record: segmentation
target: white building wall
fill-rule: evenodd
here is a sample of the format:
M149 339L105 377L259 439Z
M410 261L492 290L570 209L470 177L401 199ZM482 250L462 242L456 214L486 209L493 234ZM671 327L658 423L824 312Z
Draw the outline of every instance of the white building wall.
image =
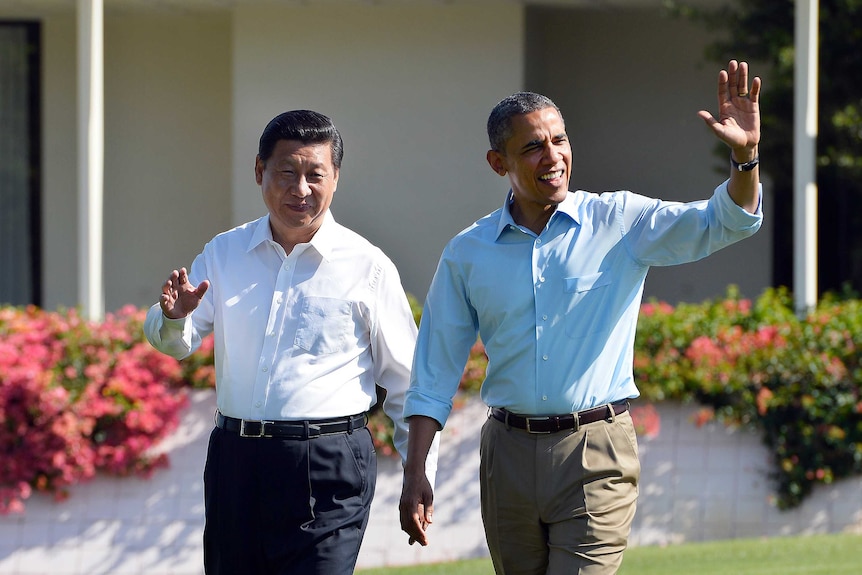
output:
M54 310L58 305L73 306L77 303L78 282L77 277L78 246L77 153L77 99L76 76L77 56L76 21L73 12L51 13L42 20L42 88L43 94L42 107L42 196L41 201L43 234L42 251L43 307Z
M230 224L231 165L230 16L224 12L149 11L137 9L105 9L105 106L104 249L106 308L110 312L126 304L147 305L156 301L162 283L172 268L190 264L205 242ZM42 23L43 154L42 163L43 305L47 309L77 305L78 248L77 243L77 26L73 5L16 16L37 19Z
M522 7L502 2L496 8L468 3L422 2L413 4L353 3L339 5L337 10L326 5L254 6L236 12L234 21L233 100L233 223L246 221L265 213L253 175L253 163L261 130L272 117L288 109L311 108L331 116L345 140L345 155L339 186L331 208L337 220L367 237L389 255L399 268L406 289L423 299L444 243L464 227L503 204L508 183L492 173L484 158L488 147L485 124L493 104L522 87L523 58Z
M105 29L105 147L104 214L106 311L114 310L128 303L149 305L156 302L162 284L172 269L188 266L207 240L230 225L230 55L232 46L228 14L203 12L199 13L130 11L107 14Z
M485 120L496 101L521 87L523 80L523 9L516 3L504 3L492 10L478 3L426 3L414 5L359 3L305 5L241 4L230 10L146 9L138 5L108 4L105 21L105 254L106 310L112 311L127 303L149 306L170 269L188 264L212 235L265 213L252 173L258 138L266 122L281 111L307 106L330 115L344 135L346 152L340 185L333 207L337 219L379 245L398 264L406 289L423 298L443 245L452 235L501 204L508 185L486 166ZM35 17L43 23L43 136L44 308L77 304L76 25L74 7L65 6L25 14L11 10L9 17Z
M696 116L697 108L714 106L714 69L702 66L703 31L692 24L660 18L656 2L647 9L538 8L515 2L259 2L229 4L107 2L105 26L105 253L106 309L151 303L169 269L188 264L212 235L265 212L252 172L259 134L270 117L290 108L310 107L331 115L345 136L346 152L341 182L332 209L337 218L381 247L398 265L406 289L423 299L444 243L458 231L501 204L509 184L486 167L485 121L492 106L504 96L523 88L545 91L563 107L575 147L574 186L597 190L621 187L670 199L702 198L721 177L712 170L721 163L711 155L712 137ZM47 309L77 304L76 28L74 4L41 0L23 5L0 1L0 18L35 18L43 23L43 304ZM645 293L673 301L696 301L724 292L727 283L740 283L746 296L755 296L770 282L770 219L755 238L692 266L653 270Z

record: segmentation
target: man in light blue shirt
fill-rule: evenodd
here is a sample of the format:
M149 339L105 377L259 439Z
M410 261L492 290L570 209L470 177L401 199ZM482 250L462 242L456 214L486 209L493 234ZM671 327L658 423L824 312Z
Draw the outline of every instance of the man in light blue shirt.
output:
M428 545L427 527L432 521L433 493L424 473L424 462L435 433L445 425L471 346L480 335L489 360L481 397L491 409L482 431L480 474L483 522L496 573L601 575L617 573L635 512L640 467L628 400L640 395L633 378L633 343L645 278L651 266L692 262L757 232L762 220L758 159L760 78L748 82L748 63L733 61L718 76L719 118L703 110L698 114L731 151L731 176L706 200L687 203L661 201L624 191L599 195L568 189L573 158L560 110L546 97L526 91L506 98L494 108L487 123L491 148L486 157L494 172L509 177L511 191L503 207L474 223L449 242L442 255L425 303L404 414L410 423L408 456L400 508L402 527L412 542Z

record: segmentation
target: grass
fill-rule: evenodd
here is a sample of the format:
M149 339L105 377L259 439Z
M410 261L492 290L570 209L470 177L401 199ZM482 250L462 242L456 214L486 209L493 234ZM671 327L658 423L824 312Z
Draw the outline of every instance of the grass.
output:
M619 575L856 575L862 572L862 535L839 534L735 540L675 545L664 547L644 546L627 550ZM452 563L358 570L356 575L494 575L490 559L474 559Z

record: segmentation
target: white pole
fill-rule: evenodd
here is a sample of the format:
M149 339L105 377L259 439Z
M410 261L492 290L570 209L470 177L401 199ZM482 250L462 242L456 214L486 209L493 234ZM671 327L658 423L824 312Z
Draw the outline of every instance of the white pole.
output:
M103 0L78 0L78 123L79 145L78 153L79 233L79 300L83 315L86 319L97 321L104 317L104 297L102 252L103 232L104 113L103 90Z
M795 28L794 117L794 295L797 314L804 315L816 306L817 298L817 212L816 155L818 92L818 44L819 0L796 0Z

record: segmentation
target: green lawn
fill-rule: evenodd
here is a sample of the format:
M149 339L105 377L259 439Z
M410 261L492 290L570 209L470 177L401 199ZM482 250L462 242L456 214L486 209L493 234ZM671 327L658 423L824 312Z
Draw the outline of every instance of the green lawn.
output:
M665 547L636 547L627 551L619 575L851 575L862 574L862 535L841 534L742 540L676 545ZM490 560L480 559L454 563L393 568L358 570L356 575L494 575Z

